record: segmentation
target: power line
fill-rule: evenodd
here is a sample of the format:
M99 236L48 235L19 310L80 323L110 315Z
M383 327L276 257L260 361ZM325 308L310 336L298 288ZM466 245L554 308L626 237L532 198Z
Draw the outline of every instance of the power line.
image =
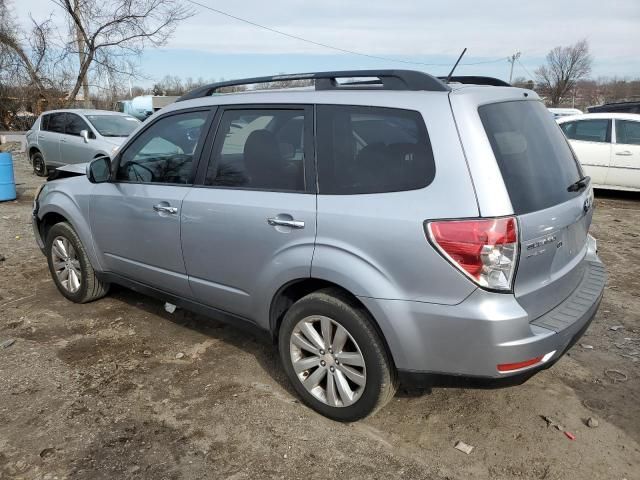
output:
M234 15L201 3L195 0L186 0L190 3L219 14L253 26L259 28L293 39L336 51L369 58L379 60L409 64L427 66L443 66L447 67L452 64L425 63L421 62L404 60L378 56L355 51L311 40L275 29L246 19ZM461 66L468 65L476 65L500 62L504 60L502 56L500 59L460 64Z
M519 59L517 59L518 63L530 77L532 81L533 80L535 79L534 74L533 76Z

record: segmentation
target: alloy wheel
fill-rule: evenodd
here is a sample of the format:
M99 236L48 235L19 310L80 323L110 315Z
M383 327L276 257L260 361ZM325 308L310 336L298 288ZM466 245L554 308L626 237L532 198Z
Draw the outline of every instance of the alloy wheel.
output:
M52 243L51 252L52 265L57 279L64 289L71 293L75 293L80 289L82 281L82 276L80 264L76 250L68 239L62 236L57 236Z
M364 358L358 345L348 330L334 320L325 316L316 315L306 317L298 322L292 332L290 339L290 357L295 374L307 391L317 399L327 405L334 407L344 407L354 404L361 396L366 386L366 370Z

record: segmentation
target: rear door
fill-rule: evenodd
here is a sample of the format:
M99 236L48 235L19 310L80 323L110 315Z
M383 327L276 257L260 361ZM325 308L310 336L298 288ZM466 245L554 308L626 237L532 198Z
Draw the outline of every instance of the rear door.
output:
M514 287L514 294L533 320L547 312L564 300L578 285L584 274L584 259L587 249L587 236L592 216L592 191L590 187L575 190L569 186L580 180L583 175L560 129L550 117L540 101L510 101L481 106L478 110L508 192L514 212L518 218L521 252Z
M90 161L92 158L90 146L79 133L83 130L85 130L95 137L91 129L85 120L77 114L71 113L66 113L65 124L65 134L61 136L60 145L61 160L66 164L82 163Z
M613 146L613 154L607 183L612 186L618 186L629 188L640 189L640 121L615 119L615 142Z
M43 124L41 129L38 134L38 144L45 158L46 164L50 166L59 166L62 164L60 152L60 141L64 135L65 121L65 112L58 112L45 115L43 118Z
M594 185L605 185L607 182L607 177L611 161L612 147L611 141L612 135L612 124L610 119L590 119L560 123L561 128L570 142L574 151L586 174L590 176Z
M191 190L183 201L182 244L189 282L195 298L203 303L249 319L268 321L268 306L276 289L291 280L309 277L316 231L316 203L313 156L313 118L310 106L238 106L221 108L217 115L217 134L210 153L201 162L203 169L198 173L199 185Z

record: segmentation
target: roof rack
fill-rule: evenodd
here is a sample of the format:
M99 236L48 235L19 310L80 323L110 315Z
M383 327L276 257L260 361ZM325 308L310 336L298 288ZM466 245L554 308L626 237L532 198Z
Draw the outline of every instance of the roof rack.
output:
M225 81L209 84L187 93L175 101L180 101L210 96L223 88L228 87L291 80L315 80L315 90L328 90L341 89L356 90L360 89L365 90L378 89L404 91L450 91L449 87L439 79L427 73L409 70L356 70L354 71L338 71L307 73L259 77ZM344 79L350 81L340 83L337 79ZM367 79L362 81L351 81L358 78Z
M452 76L449 81L451 83L472 84L477 85L504 86L509 87L512 85L507 82L503 80L497 78L484 76ZM448 77L438 77L438 79L444 81Z

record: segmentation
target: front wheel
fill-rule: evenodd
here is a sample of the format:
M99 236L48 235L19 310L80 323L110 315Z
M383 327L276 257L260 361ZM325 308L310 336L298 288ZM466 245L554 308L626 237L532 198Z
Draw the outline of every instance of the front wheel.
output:
M295 389L305 403L323 415L338 421L353 421L366 417L384 406L394 396L397 386L396 373L382 340L373 326L371 317L350 298L337 289L324 289L310 294L297 301L287 312L280 327L279 338L279 349L284 368Z
M70 224L65 222L61 222L54 225L48 232L46 240L46 254L51 275L60 293L68 299L76 303L86 303L101 298L108 292L109 284L101 281L97 277L84 248L78 236Z

